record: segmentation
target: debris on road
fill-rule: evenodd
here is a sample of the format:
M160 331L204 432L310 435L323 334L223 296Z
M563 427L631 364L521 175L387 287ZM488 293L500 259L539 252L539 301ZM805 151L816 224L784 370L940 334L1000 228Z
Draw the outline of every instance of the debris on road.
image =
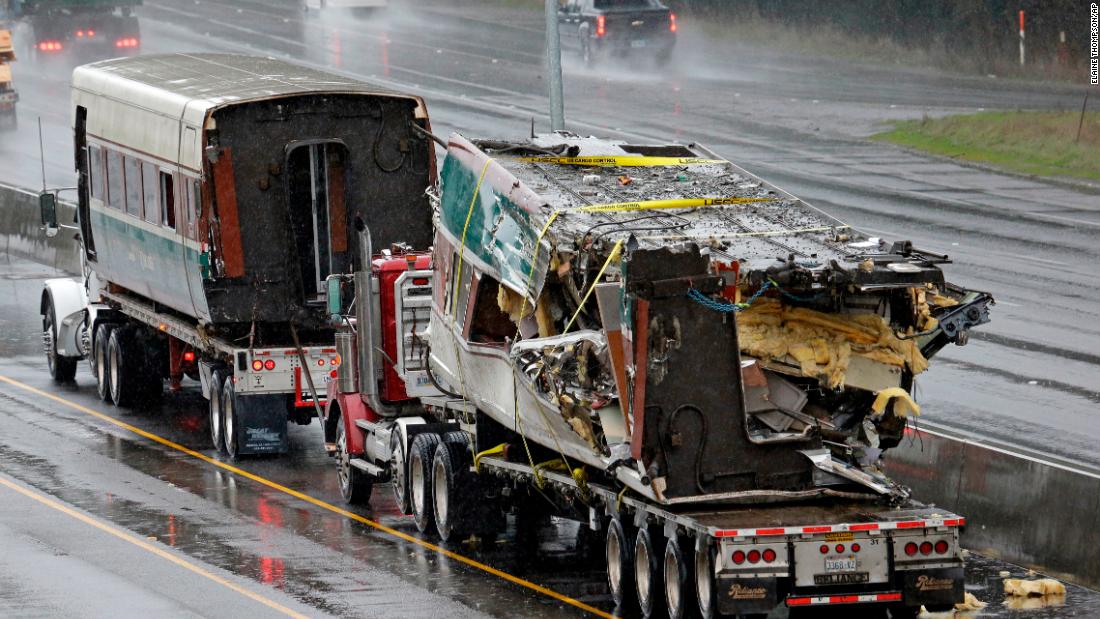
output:
M1004 591L1006 595L1020 597L1055 596L1064 596L1066 593L1066 588L1062 583L1054 579L1049 578L1037 579L1039 580L1007 579L1004 582Z

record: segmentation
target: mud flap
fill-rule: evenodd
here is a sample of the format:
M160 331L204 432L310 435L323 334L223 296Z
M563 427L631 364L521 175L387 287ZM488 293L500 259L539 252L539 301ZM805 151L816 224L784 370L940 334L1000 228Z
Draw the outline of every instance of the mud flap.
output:
M951 568L908 570L901 572L902 588L905 605L915 607L921 605L951 605L963 602L965 594L964 587L964 569L961 567Z
M288 452L287 425L288 421L286 396L281 394L248 395L243 396L237 393L235 405L236 419L240 433L238 448L241 455L265 454L281 454Z
M777 580L773 578L733 578L719 576L716 582L716 593L718 609L721 615L742 615L752 613L768 613L778 604Z

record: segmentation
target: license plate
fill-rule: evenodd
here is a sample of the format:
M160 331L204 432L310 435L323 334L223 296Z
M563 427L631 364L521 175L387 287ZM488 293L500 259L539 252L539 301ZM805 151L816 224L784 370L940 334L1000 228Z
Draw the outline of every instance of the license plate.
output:
M826 558L824 562L824 567L826 572L852 572L859 568L856 560L851 558L831 559Z
M869 572L856 572L854 573L840 573L820 574L814 575L814 585L837 585L860 584L869 582Z
M631 43L631 47L636 48L644 48L647 44L647 40L632 40Z

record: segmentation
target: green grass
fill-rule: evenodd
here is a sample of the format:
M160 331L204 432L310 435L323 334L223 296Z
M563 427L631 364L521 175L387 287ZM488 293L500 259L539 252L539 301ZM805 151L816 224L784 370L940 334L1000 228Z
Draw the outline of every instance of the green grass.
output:
M962 160L992 164L1016 172L1045 176L1066 176L1100 181L1100 112L1086 112L1079 142L1075 142L1080 116L1079 112L988 112L939 118L897 122L892 130L875 135L871 138Z

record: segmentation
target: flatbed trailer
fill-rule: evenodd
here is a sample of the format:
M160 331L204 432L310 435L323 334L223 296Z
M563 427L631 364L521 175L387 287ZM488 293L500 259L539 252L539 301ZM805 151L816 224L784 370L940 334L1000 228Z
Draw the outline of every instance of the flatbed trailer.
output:
M372 270L334 280L327 303L334 312L342 311L345 328L336 335L337 356L345 360L328 386L323 422L326 446L336 459L341 493L350 504L366 504L376 485L391 484L399 511L412 516L419 530L453 544L472 536L491 540L505 530L507 513L516 515L516 545L532 544L524 520L552 515L580 522L591 551L602 541L610 591L621 613L637 607L645 617L722 616L763 616L774 608L839 607L832 612L852 612L852 606L889 606L893 617L915 617L922 605L931 610L947 610L964 597L963 557L958 540L964 517L910 500L888 502L867 494L834 490L797 492L765 490L736 493L735 502L658 504L628 490L610 471L584 466L503 426L458 394L445 392L425 363L425 317L435 275L430 253L394 249L360 260ZM369 231L362 231L361 249L370 252Z

